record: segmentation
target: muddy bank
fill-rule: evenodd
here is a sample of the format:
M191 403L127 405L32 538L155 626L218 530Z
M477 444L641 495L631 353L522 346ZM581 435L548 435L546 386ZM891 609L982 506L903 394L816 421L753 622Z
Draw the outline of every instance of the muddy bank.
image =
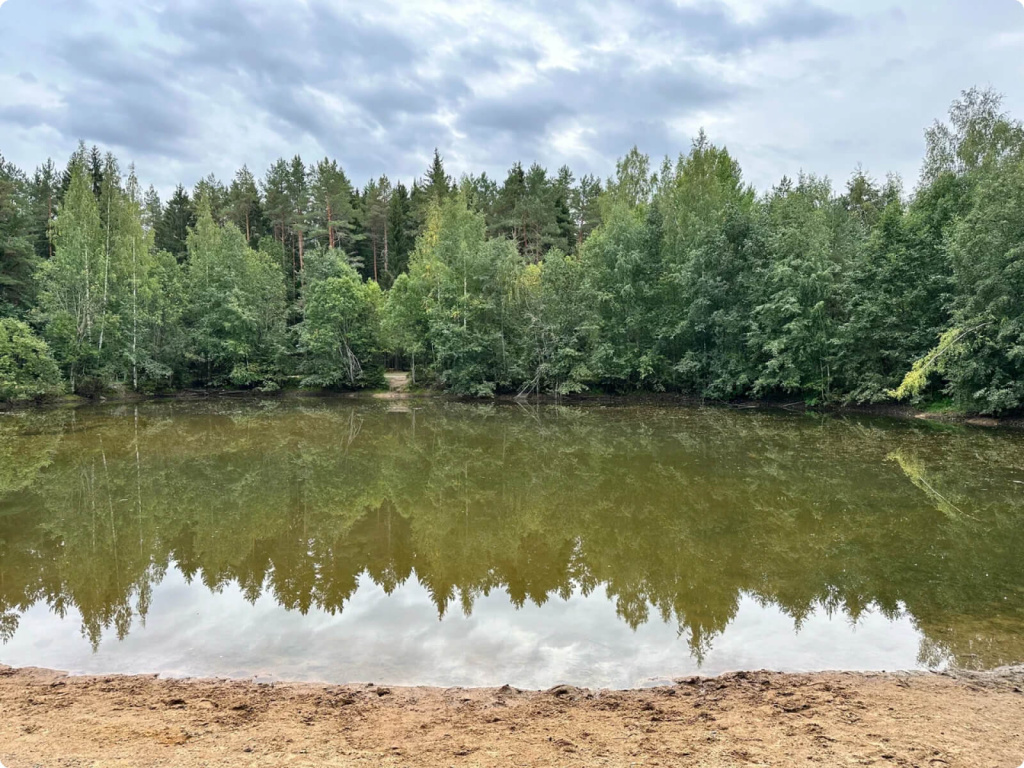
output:
M631 691L587 691L563 686L541 693L502 689L387 688L376 686L261 685L236 681L179 681L140 677L69 677L57 672L0 668L0 761L9 768L44 766L514 766L742 766L851 765L1018 768L1024 759L1024 669L958 676L915 674L805 674L741 673L714 679L688 678L668 687Z

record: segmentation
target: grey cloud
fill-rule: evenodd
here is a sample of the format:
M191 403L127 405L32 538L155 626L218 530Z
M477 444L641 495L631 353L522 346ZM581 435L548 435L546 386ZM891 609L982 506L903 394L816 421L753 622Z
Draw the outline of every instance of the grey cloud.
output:
M66 65L79 79L70 87L63 87L63 103L50 108L20 105L9 106L0 110L0 119L24 127L50 126L72 140L82 137L109 146L120 146L134 151L159 154L180 151L191 122L188 101L160 72L143 51L130 52L121 48L115 39L97 35L89 35L58 40L51 55ZM40 82L33 73L20 78L33 84Z
M103 144L122 146L132 151L162 155L175 154L183 150L182 140L189 135L188 104L183 97L170 97L167 91L157 94L143 90L127 88L112 94L109 89L94 89L75 94L68 102L66 115L60 123L64 133L70 136L88 137Z
M462 46L455 52L451 64L464 74L469 73L492 73L500 71L511 63L518 63L534 66L541 60L541 53L536 46L528 42L504 40L498 46L492 41L475 41Z
M202 4L177 4L161 10L158 17L162 32L173 37L182 49L169 56L169 70L191 75L218 76L237 74L256 81L298 82L304 70L303 57L306 53L301 41L294 38L295 20L269 18L266 9L236 2Z
M489 139L479 130L504 132L515 137L520 151L527 154L537 152L546 132L565 118L574 117L586 126L600 128L598 144L605 145L627 134L635 135L633 139L617 145L613 150L620 152L642 139L651 139L664 146L665 129L653 127L663 125L665 119L684 115L713 104L721 104L736 96L738 90L686 67L661 67L641 69L623 57L607 56L594 62L596 67L579 71L557 70L541 81L523 89L471 102L460 111L459 126L485 144Z
M354 83L347 89L340 83L336 84L337 89L347 95L350 101L362 107L374 121L384 126L404 116L419 114L434 114L443 104L450 104L469 95L469 89L464 79L453 75L447 75L441 78L425 81L413 79L405 80L382 78L373 78Z
M524 98L523 94L515 93L502 98L491 98L473 101L460 112L459 125L466 130L482 129L486 131L498 131L511 133L526 139L535 139L544 133L550 124L559 118L572 114L572 109L567 103L548 98L542 99Z
M131 87L136 86L155 90L165 88L167 81L163 67L157 66L156 56L150 55L143 49L136 51L125 50L114 36L92 35L72 37L60 43L55 53L70 68L78 75L100 86L114 88L124 85Z
M310 38L323 58L323 64L329 71L332 61L336 58L360 61L368 71L380 75L401 71L415 64L420 52L414 29L408 35L400 35L388 29L370 25L356 13L343 15L322 0L318 0L312 4L312 21L309 27Z
M141 45L134 51L123 49L116 38L97 35L73 37L62 42L55 53L80 77L74 88L65 89L65 104L51 124L71 137L82 137L105 144L122 146L134 151L159 154L183 150L182 140L188 135L192 121L189 101L158 63L158 56Z
M672 0L645 0L638 5L645 13L644 31L670 44L673 39L680 43L694 45L703 50L719 53L734 53L774 42L786 43L822 37L853 25L852 19L813 4L807 0L794 0L782 6L771 6L759 19L752 21L739 21L723 2L709 2L696 6L679 6Z
M353 173L416 173L435 145L453 156L485 155L499 168L520 158L543 156L545 136L562 121L575 119L600 128L599 135L662 139L656 115L667 110L675 115L729 98L730 89L687 70L640 70L624 55L595 57L583 71L554 70L529 87L480 95L472 93L466 80L473 75L536 67L542 55L535 43L488 30L465 41L452 36L436 67L425 75L418 66L426 52L420 31L399 32L368 22L355 5L347 12L325 0L279 5L231 0L221 3L166 3L152 15L166 41L160 48L140 42L127 50L105 36L59 37L54 50L80 83L67 91L67 107L60 116L25 109L6 117L23 123L54 125L69 135L122 146L143 153L189 159L189 128L201 124L201 100L218 98L225 93L263 119L281 137L307 136L343 162ZM535 8L573 39L590 39L597 29L580 7ZM458 130L468 135L471 147L462 147L436 116L443 110L454 114ZM334 95L351 108L341 113L326 109L310 88ZM282 142L282 155L293 150Z
M612 159L622 156L634 145L639 146L642 151L650 153L653 166L657 167L661 158L667 155L673 157L688 147L688 140L682 139L669 129L663 120L639 117L633 121L613 126L606 126L594 140L593 147L605 157ZM607 168L593 170L598 171L603 170L606 176L614 170L614 165L610 162Z
M0 106L0 121L24 128L36 128L47 124L53 117L52 111L34 105L18 104L7 106Z
M314 0L303 9L262 6L256 10L248 3L234 0L214 5L176 4L161 10L162 29L181 43L181 50L173 55L170 68L200 84L211 81L229 88L269 118L272 126L284 136L298 131L309 136L329 150L340 149L360 134L368 134L383 126L386 130L404 115L435 111L445 91L454 97L465 90L463 81L424 82L410 74L419 54L411 38L368 24L357 12L344 16L321 0ZM337 118L307 90L307 86L334 96L359 109L359 114Z
M410 39L386 29L369 25L355 13L344 17L321 0L315 0L301 9L294 5L284 8L263 4L258 7L240 0L211 4L176 4L161 10L162 30L176 37L185 49L174 57L175 63L201 67L216 72L234 72L261 79L293 83L313 76L319 78L345 78L360 74L385 74L395 72L415 61L417 50Z
M712 138L729 144L761 187L801 167L837 174L861 159L873 168L912 171L920 155L921 131L964 86L992 84L1008 93L1007 109L1020 114L1021 44L1012 36L1024 26L1024 11L1017 0L994 0L983 8L914 0L861 0L845 14L815 4L826 0L778 0L750 21L740 20L723 0L683 4L674 0L488 0L485 23L460 23L457 13L422 14L416 0L389 0L371 7L351 0L144 0L131 6L109 0L8 0L0 13L0 31L9 42L0 59L16 94L0 102L5 148L29 166L49 154L69 152L78 138L132 150L143 174L154 174L160 184L189 183L213 170L225 177L244 162L259 172L279 154L328 154L338 159L357 183L383 172L406 179L421 175L435 145L448 158L450 172L483 171L500 178L516 160L608 175L615 159L635 143L655 156L687 149L689 137L679 134L678 120L709 112ZM546 59L552 39L565 44L578 71L554 67ZM550 139L570 126L583 129L566 147ZM336 96L343 108L326 109L316 91ZM528 15L530 33L505 22ZM713 65L697 70L694 53ZM395 17L371 20L383 7ZM493 85L481 93L481 75ZM730 70L730 81L712 73Z

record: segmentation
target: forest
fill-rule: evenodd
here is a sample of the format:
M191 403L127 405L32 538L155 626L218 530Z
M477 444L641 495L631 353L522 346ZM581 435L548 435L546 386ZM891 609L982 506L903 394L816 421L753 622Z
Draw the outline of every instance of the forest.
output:
M358 188L335 160L278 159L260 179L246 166L227 184L210 175L189 190L179 185L166 201L109 153L82 143L62 170L50 159L29 174L0 159L0 403L73 394L157 393L196 388L349 390L381 387L386 366L407 367L418 384L460 395L674 392L715 400L787 398L815 405L899 401L971 413L1004 414L1024 407L1024 126L1003 111L999 94L972 88L954 102L947 117L928 128L920 178L912 190L893 174L880 181L858 168L840 190L827 178L803 173L760 192L745 182L737 159L701 132L687 152L659 163L635 148L619 160L608 180L515 163L502 182L482 174L451 178L439 153L411 188L382 176Z

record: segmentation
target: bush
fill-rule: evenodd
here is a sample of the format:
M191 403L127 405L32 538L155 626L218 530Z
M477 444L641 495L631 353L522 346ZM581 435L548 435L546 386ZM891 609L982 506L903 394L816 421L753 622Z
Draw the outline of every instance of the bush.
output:
M9 318L1 318L0 323L0 401L15 401L33 399L58 394L62 391L61 375L47 344L33 332L26 323Z

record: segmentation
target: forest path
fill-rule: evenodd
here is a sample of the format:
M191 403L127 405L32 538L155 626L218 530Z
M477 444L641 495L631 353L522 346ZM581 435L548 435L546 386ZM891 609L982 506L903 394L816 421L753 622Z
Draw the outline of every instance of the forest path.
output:
M385 373L385 376L388 386L390 392L404 392L408 391L410 380L410 373L403 371L390 371Z

